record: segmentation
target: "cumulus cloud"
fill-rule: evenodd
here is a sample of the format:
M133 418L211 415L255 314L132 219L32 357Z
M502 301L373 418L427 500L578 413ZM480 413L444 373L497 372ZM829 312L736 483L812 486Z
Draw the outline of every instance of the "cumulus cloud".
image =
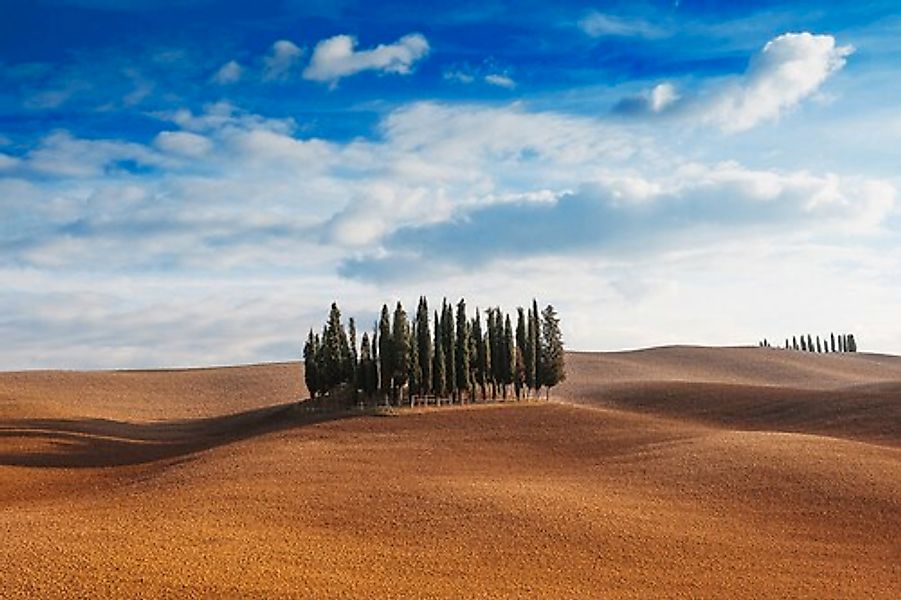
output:
M370 50L355 50L357 39L348 35L338 35L319 42L314 49L310 63L304 71L303 76L309 80L334 84L342 78L367 70L404 75L410 73L415 63L427 55L429 51L429 43L423 35L416 33L405 35L393 44L381 44Z
M830 76L844 67L847 59L854 51L851 45L838 46L832 35L816 35L806 32L783 34L769 41L757 55L753 56L745 73L737 77L713 82L699 93L680 95L673 83L661 83L642 94L625 98L614 106L614 112L635 115L672 114L679 115L697 122L716 126L726 132L738 132L750 129L764 122L774 120L817 92Z
M269 53L263 59L264 68L263 73L263 79L266 81L286 81L294 74L305 52L304 50L288 40L279 40L274 43L271 48Z
M790 109L818 90L829 76L844 67L847 57L855 51L851 45L837 46L834 37L830 35L815 35L805 32L783 34L769 41L760 53L752 59L748 69L741 79L726 86L705 103L705 119L718 125L726 131L740 131L748 129L764 121L775 119L786 110Z
M226 85L238 82L242 78L244 69L237 61L231 60L221 66L213 76L212 81L221 85Z

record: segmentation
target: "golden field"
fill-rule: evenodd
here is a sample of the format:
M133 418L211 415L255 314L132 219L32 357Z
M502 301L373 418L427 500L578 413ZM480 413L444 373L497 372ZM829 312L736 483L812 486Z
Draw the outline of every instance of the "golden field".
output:
M901 598L901 358L866 354L819 355L768 349L670 347L623 353L570 353L567 360L568 379L545 400L329 415L305 411L295 403L306 396L299 363L189 370L100 372L38 371L0 374L0 596L8 598L66 597L627 598L674 597L709 598Z

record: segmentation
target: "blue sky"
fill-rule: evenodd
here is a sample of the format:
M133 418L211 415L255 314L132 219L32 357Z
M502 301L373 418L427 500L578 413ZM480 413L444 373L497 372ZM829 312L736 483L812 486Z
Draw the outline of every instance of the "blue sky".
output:
M897 203L901 157L901 11L895 2L433 2L138 0L0 0L0 303L0 368L169 366L296 359L305 329L320 323L332 298L366 324L383 301L466 296L470 305L502 304L509 309L534 297L559 307L570 348L607 350L673 343L740 344L805 332L854 331L863 350L901 353L901 218Z

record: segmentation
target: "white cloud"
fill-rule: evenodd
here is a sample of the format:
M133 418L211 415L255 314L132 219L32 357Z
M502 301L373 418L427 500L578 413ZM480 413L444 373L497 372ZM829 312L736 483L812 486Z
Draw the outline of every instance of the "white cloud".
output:
M269 53L263 59L264 66L263 79L267 81L285 81L291 78L305 52L304 50L288 40L279 40L274 43L271 48Z
M315 81L335 83L342 78L367 70L374 70L386 73L401 74L409 74L414 64L429 53L429 44L425 37L417 33L405 35L393 44L381 44L370 50L355 50L357 41L354 37L347 35L338 35L319 42L314 49L310 63L304 71L304 78Z
M663 36L665 32L658 27L643 20L627 18L592 11L578 21L578 27L587 35L594 38L609 36L654 38Z
M669 83L661 83L652 88L648 98L649 109L655 112L660 112L671 105L679 99L679 95L673 85Z
M111 366L242 361L295 358L301 330L318 321L332 296L367 323L372 298L414 300L423 291L439 298L448 288L475 304L520 302L538 289L563 312L568 342L581 349L679 341L735 343L755 340L776 326L844 327L889 347L901 330L876 327L901 289L894 282L901 263L878 246L893 247L899 233L891 218L897 202L895 185L877 178L802 169L781 170L726 161L682 158L678 141L615 121L530 110L517 103L501 106L414 103L385 115L375 136L336 143L298 134L293 122L249 114L228 103L216 103L199 113L186 109L159 116L177 124L147 145L52 134L23 156L15 172L32 181L0 177L0 218L11 226L0 234L1 313L14 316L0 324L10 351L0 351L3 366ZM769 300L755 304L747 273L764 289L805 292L804 310ZM368 279L343 279L336 273L355 259L368 270ZM433 269L428 274L413 268L420 255L425 227ZM846 306L856 306L859 323L830 323L829 316L847 314ZM155 167L150 174L115 168L123 160ZM600 310L611 317L601 325L584 316ZM388 277L409 264L403 280ZM492 221L501 225L478 235Z
M624 98L614 108L614 112L646 115L663 114L681 116L693 122L714 125L726 132L745 131L765 122L774 120L806 99L815 95L826 80L845 65L847 57L853 53L853 46L838 46L831 35L817 35L806 33L785 33L769 41L758 54L752 57L745 73L733 78L714 80L698 93L680 95L673 83L660 83L642 94Z
M209 153L213 146L211 141L204 136L193 133L182 131L163 131L158 134L154 140L154 145L159 149L166 152L188 157L200 157Z
M738 80L716 91L708 101L704 102L702 119L716 124L727 131L740 131L748 129L762 122L777 118L786 110L790 109L817 91L829 76L844 67L847 57L855 51L851 45L837 46L834 37L830 35L815 35L806 32L783 34L769 41L760 53L753 58L746 73Z
M238 82L242 78L244 70L242 66L235 60L231 60L221 66L213 76L212 81L221 85L226 85Z
M508 89L512 89L516 87L516 82L506 74L487 74L484 79L488 84Z

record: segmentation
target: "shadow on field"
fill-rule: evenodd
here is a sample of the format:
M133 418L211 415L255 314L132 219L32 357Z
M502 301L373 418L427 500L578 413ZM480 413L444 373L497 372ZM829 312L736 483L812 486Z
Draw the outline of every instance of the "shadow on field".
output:
M145 463L163 459L176 458L263 434L366 414L359 411L316 409L308 409L301 403L288 403L234 414L207 418L145 423L133 423L102 419L29 419L0 421L0 465L55 468L106 467Z

